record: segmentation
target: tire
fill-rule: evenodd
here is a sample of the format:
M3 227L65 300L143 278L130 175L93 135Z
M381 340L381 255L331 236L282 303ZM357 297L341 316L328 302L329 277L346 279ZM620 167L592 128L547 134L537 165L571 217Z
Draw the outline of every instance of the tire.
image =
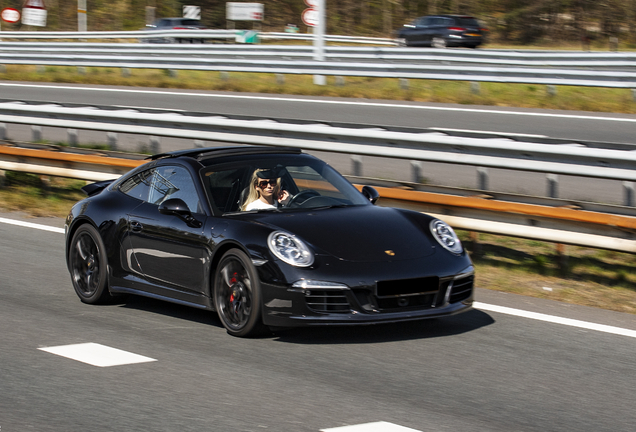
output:
M243 251L236 249L231 249L223 255L216 270L213 287L215 308L223 325L231 336L244 337L255 336L262 333L266 328L262 321L261 291L258 276L250 259Z
M88 304L106 304L113 300L108 288L108 269L105 246L97 230L91 224L84 224L77 229L70 244L68 262L74 289L81 301Z
M446 48L447 46L446 40L444 38L440 37L433 37L431 43L432 47L440 49Z

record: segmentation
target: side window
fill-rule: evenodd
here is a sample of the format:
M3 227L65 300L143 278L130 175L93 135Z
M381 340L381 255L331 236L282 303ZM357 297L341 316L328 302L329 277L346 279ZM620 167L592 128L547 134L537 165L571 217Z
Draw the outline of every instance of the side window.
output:
M154 170L150 169L139 173L130 178L122 183L119 188L120 191L130 196L138 199L144 201L148 200L151 182L151 178Z
M247 182L250 180L244 179L246 172L246 168L240 168L236 169L230 169L218 171L211 171L204 174L205 186L208 192L210 199L215 210L222 213L236 211L243 191L248 186Z
M184 168L176 166L162 166L155 169L152 177L149 195L148 202L158 205L166 200L174 198L178 198L184 201L192 213L201 213L202 209L200 204L199 197L190 173Z

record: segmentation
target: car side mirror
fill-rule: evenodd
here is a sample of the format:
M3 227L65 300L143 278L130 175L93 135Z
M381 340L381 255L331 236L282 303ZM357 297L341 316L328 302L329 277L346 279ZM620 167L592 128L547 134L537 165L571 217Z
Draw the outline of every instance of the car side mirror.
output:
M370 186L363 186L362 190L362 194L373 204L377 204L376 203L380 197L378 191L374 188Z
M193 216L186 203L182 199L176 198L172 198L167 200L160 204L159 209L159 213L167 215L174 215L179 217L185 221L189 225L193 227L199 227L202 225L200 221L196 220Z

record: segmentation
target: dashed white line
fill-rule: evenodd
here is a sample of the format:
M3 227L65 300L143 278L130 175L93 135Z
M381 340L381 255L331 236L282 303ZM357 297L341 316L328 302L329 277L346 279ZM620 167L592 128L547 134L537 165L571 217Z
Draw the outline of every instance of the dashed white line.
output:
M325 429L319 430L322 432L420 432L420 431L410 428L405 427L391 423L382 421L378 422L347 426Z
M78 361L99 367L106 367L149 362L153 362L158 360L147 357L110 347L95 343L83 343L78 344L41 348L37 349L47 352Z
M27 222L4 218L0 218L0 223L10 224L13 225L36 229L64 234L65 230L62 228L48 226L46 225Z

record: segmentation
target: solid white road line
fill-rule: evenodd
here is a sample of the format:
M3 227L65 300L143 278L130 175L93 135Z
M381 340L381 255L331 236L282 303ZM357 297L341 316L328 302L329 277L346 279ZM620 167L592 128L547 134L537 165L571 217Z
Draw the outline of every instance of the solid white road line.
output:
M36 229L53 232L64 234L65 232L64 228L53 227L45 225L27 222L9 219L4 218L0 218L0 223L10 224L29 228Z
M565 318L539 313L532 312L478 302L474 302L473 306L477 309L528 318L553 323L603 332L630 337L636 338L636 331L612 326Z
M500 306L487 304L479 302L475 302L473 306L477 309L522 317L585 329L592 330L629 337L636 338L636 331L617 327L577 320L565 318ZM29 228L38 229L60 233L64 234L64 229L38 224L3 218L0 218L0 223L4 223L21 226Z
M125 351L95 343L84 343L79 344L42 348L37 349L99 367L106 367L157 361L158 360Z
M393 103L382 103L376 102L331 100L300 98L280 97L233 94L218 94L183 92L173 92L153 90L129 89L102 88L46 85L36 84L22 84L3 82L0 86L11 87L43 88L69 90L76 91L112 92L139 94L171 95L208 98L229 99L264 100L272 102L278 101L304 103L322 104L327 105L362 106L437 111L464 112L494 114L535 117L577 119L636 123L636 118L606 117L602 116L540 112L525 112L489 109L479 109L456 107L428 106Z
M420 431L390 423L382 421L378 422L347 426L325 429L319 430L322 432L420 432Z

